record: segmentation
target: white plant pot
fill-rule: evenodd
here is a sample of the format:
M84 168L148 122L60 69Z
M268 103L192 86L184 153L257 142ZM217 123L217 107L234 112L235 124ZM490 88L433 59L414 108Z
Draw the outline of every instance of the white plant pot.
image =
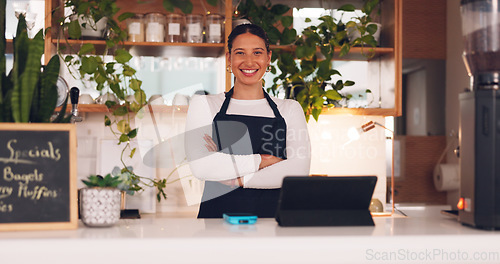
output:
M78 21L81 26L84 23L87 25L85 27L81 27L81 35L83 39L104 39L106 38L107 28L107 17L105 17L101 18L97 23L91 18L87 18L82 15L78 17ZM72 20L76 19L76 14L71 17Z
M80 190L80 214L82 222L86 225L92 227L105 227L112 226L117 223L120 218L121 195L121 191L116 188L93 187L91 188L84 188Z

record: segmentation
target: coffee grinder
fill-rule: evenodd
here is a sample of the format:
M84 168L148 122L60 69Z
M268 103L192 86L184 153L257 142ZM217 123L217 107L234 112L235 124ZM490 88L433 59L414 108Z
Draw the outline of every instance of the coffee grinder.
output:
M461 0L462 27L464 43L464 60L470 79L470 89L459 95L460 104L459 147L458 151L460 172L460 199L458 205L458 220L463 224L484 229L500 229L500 85L500 0Z

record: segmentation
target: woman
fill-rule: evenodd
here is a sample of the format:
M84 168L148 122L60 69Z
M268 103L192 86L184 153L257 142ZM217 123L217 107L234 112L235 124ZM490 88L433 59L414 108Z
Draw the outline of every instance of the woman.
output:
M228 70L235 74L234 88L224 94L195 96L191 101L187 116L186 133L186 146L189 163L194 176L205 181L205 187L199 212L198 218L221 218L223 213L251 213L261 217L274 217L276 211L282 179L286 176L303 176L309 174L310 160L310 145L305 118L301 107L297 101L277 99L268 95L262 87L262 78L269 67L271 60L271 53L266 33L258 26L250 24L236 26L228 38L228 51L226 55Z

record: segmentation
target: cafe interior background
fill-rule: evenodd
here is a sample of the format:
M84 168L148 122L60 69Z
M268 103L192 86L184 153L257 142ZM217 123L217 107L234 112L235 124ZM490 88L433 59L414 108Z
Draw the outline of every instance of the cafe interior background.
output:
M312 149L311 174L330 175L377 175L378 181L373 197L385 203L390 195L391 162L394 157L395 200L396 204L456 204L459 188L438 192L433 183L433 171L443 150L448 150L442 163L457 164L452 150L456 145L456 133L458 129L458 93L468 86L468 78L461 58L462 46L458 0L403 0L403 115L399 117L348 115L321 115L316 123L312 118L308 123ZM148 96L163 95L165 105L179 105L166 112L154 113L154 123L150 116L136 117L132 123L140 130L136 143L139 152L133 160L127 161L137 173L160 179L172 175L169 180L181 179L166 186L167 200L156 202L155 190L149 189L142 193L127 197L127 208L139 208L143 213L166 212L177 212L195 215L202 190L202 183L193 178L182 157L182 138L189 99L196 91L203 91L213 94L223 92L225 85L225 56L215 57L195 57L173 56L164 57L134 56L131 63L137 70L137 77L143 81L143 88ZM91 174L106 174L119 164L119 154L122 148L116 144L116 139L103 124L104 113L80 113L84 120L77 124L78 148L78 178L82 179ZM388 96L374 91L372 95L362 92L371 88L372 80L360 78L358 69L367 70L366 62L334 61L335 67L343 74L343 78L357 80L349 92L356 95L349 103L351 107L372 107L382 102L394 102L394 91ZM90 94L94 100L101 95L89 84L75 79L65 70L62 75L70 87L77 86L82 94ZM358 136L351 135L353 130L370 121L379 122L395 132L394 153L392 158L392 133L380 127ZM41 0L15 2L29 2L29 12L36 13L35 31L43 27L45 2ZM172 155L158 156L154 161L144 159L148 151L162 142L168 142ZM11 38L17 22L11 1L7 1L7 38ZM294 10L295 21L304 20L300 17L318 17L325 10L317 9ZM12 56L7 55L7 68L12 67ZM264 77L270 83L273 76L269 74ZM79 188L84 186L79 180Z

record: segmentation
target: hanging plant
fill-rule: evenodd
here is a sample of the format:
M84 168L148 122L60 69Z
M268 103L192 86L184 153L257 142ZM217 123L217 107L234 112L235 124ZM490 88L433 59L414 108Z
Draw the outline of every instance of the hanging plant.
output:
M128 51L120 46L127 38L127 32L119 27L119 23L135 15L131 13L124 13L118 16L118 21L114 19L120 10L116 4L116 0L85 1L81 0L66 0L64 6L73 9L73 14L62 17L59 22L62 26L60 35L67 36L63 39L67 45L58 45L58 52L65 62L73 77L95 83L98 91L107 91L115 95L118 100L124 103L118 103L114 101L106 101L105 103L112 115L105 115L104 123L111 131L116 138L119 145L124 145L119 158L122 164L121 172L130 175L131 180L130 191L135 192L142 191L144 186L156 188L158 201L162 198L166 199L166 194L164 190L166 183L166 179L158 180L138 175L123 161L126 156L133 158L137 148L132 148L131 143L137 136L138 128L132 128L131 121L133 115L146 105L146 95L142 87L142 81L137 78L136 71L130 64L132 56ZM106 23L109 31L106 35L104 51L98 52L95 44L87 43L80 46L70 45L69 39L82 39L81 28L92 26L88 21L98 21L103 18L108 18ZM105 56L112 55L112 60L106 61ZM133 95L134 100L128 99L129 95ZM77 72L71 71L76 68Z
M262 5L256 5L253 0L241 1L237 8L239 15L262 27L267 33L271 43L282 45L292 44L291 48L281 48L273 49L272 62L276 64L281 73L273 79L273 84L266 90L277 96L281 90L285 92L285 98L297 100L301 104L307 121L312 116L317 121L324 107L333 107L343 101L349 100L352 96L341 90L346 87L352 86L356 83L350 80L333 82L331 77L336 75L341 76L340 72L332 68L332 61L335 55L341 57L347 55L353 46L376 46L373 35L377 28L373 25L368 25L371 20L370 15L377 5L379 0L366 0L362 9L366 16L357 17L358 22L350 21L345 24L329 15L320 17L321 24L307 27L298 35L292 27L294 17L283 15L291 9L287 5L274 5L268 0ZM361 37L349 40L347 30L352 27L358 28L362 32ZM339 8L338 12L352 12L357 9L350 3ZM277 69L273 66L270 73L277 74ZM310 18L306 18L305 22L311 22ZM336 48L340 50L336 55ZM373 52L366 57L373 56Z

